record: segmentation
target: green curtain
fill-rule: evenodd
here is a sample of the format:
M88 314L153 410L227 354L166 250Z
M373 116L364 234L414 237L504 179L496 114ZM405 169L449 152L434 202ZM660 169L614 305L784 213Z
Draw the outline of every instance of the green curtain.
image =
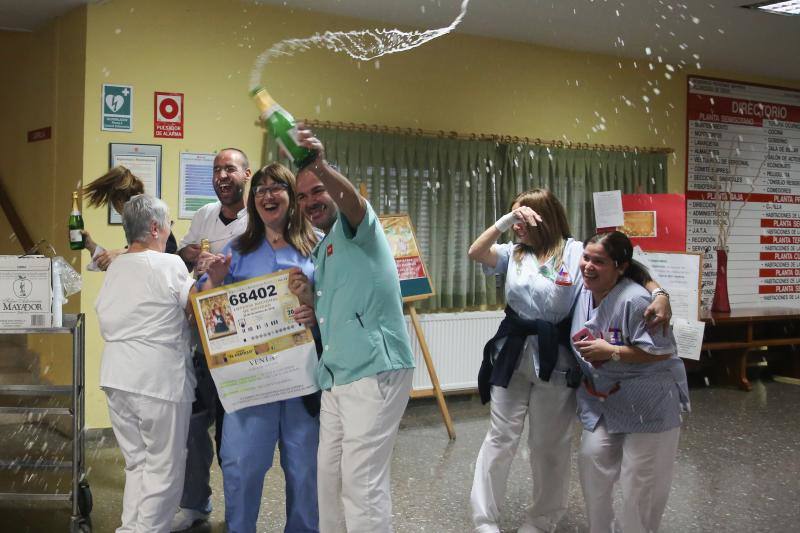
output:
M435 296L416 305L423 311L472 309L502 304L502 295L498 295L495 278L484 275L480 266L467 258L468 247L481 232L509 209L512 199L521 191L537 187L549 188L563 202L574 237L585 238L593 229L592 192L619 189L626 193L666 193L666 154L660 154L551 147L518 143L500 143L492 141L424 137L411 135L320 128L314 131L325 145L328 159L357 186L365 184L371 204L378 214L408 213L415 227L416 237L434 286ZM275 143L268 139L264 146L264 162L276 161L278 152Z

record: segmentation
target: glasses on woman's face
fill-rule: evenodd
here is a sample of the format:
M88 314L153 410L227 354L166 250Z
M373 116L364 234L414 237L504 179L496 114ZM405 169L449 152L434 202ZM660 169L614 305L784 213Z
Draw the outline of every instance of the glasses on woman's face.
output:
M277 183L277 182L271 185L260 185L254 188L253 191L255 197L262 197L268 194L271 196L275 196L281 192L288 189L288 185L283 183Z

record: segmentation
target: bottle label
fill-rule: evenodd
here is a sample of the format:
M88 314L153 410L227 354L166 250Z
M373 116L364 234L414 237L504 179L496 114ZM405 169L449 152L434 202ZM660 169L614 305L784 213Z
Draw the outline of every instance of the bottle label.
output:
M80 230L69 230L69 234L70 242L81 242L83 241L83 237Z

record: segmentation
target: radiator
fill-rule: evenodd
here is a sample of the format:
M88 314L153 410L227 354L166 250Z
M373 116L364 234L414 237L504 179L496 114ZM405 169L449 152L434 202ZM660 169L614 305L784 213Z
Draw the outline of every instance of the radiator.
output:
M501 320L504 315L502 311L482 311L478 312L424 314L419 316L422 328L441 386L444 391L477 388L477 374L481 363L483 346L494 335ZM412 388L416 391L433 389L417 336L408 316L406 320L416 364Z

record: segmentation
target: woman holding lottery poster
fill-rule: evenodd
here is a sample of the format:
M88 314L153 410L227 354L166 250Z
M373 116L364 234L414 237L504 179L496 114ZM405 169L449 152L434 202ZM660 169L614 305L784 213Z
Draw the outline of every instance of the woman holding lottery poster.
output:
M272 465L275 446L279 447L281 464L286 480L286 518L285 531L318 532L317 482L317 451L319 435L319 392L312 395L243 408L224 415L221 455L224 488L227 531L231 533L255 533L265 475ZM297 208L294 175L285 166L275 163L258 170L252 178L251 192L247 198L248 226L244 233L221 251L225 259L212 262L206 274L197 282L204 290L261 276L283 269L298 268L312 281L314 270L310 255L317 239L308 221ZM302 306L293 313L297 321L310 326L315 324L312 308ZM212 313L216 331L235 326L226 324L222 309Z

